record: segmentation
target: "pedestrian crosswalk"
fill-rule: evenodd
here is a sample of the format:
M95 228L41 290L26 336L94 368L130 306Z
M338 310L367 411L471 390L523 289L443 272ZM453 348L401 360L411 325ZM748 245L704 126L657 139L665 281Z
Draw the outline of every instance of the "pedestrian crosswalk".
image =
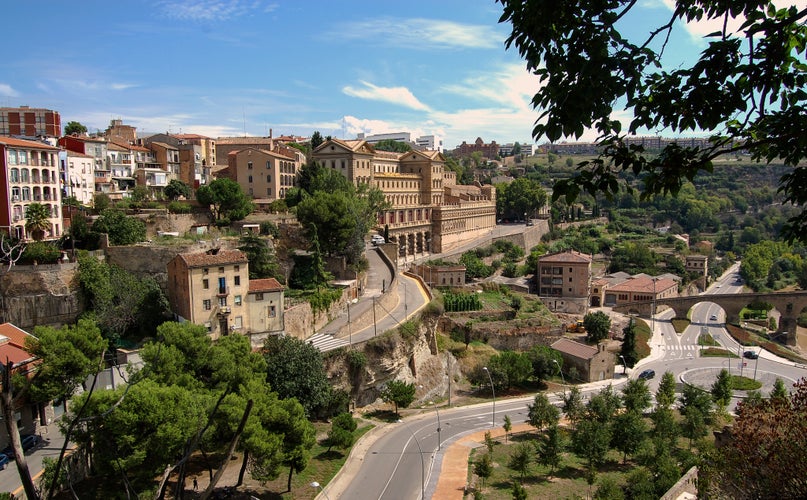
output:
M333 335L325 333L316 333L305 341L312 345L322 352L328 351L349 345L348 340L335 338Z
M668 351L691 351L698 350L702 347L698 345L663 345L662 347Z

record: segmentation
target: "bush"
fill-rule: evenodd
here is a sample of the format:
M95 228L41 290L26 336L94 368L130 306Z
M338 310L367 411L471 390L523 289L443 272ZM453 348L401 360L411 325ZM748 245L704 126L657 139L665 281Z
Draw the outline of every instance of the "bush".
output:
M170 213L179 214L186 214L191 213L192 209L191 204L176 201L168 203L168 209Z
M274 238L280 238L280 232L278 226L273 223L269 221L265 221L260 223L260 235L268 235Z
M23 253L21 260L26 263L51 264L57 262L61 255L61 250L52 244L47 242L39 241L36 241L28 243Z

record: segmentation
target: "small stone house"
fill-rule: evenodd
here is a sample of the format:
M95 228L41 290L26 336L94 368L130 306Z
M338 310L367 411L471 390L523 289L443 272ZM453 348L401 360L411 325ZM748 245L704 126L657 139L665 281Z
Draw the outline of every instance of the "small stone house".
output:
M607 342L602 342L596 346L591 346L562 337L550 346L560 353L563 359L563 371L568 376L572 367L575 369L578 378L584 382L592 382L614 378L615 360L614 354L607 350Z

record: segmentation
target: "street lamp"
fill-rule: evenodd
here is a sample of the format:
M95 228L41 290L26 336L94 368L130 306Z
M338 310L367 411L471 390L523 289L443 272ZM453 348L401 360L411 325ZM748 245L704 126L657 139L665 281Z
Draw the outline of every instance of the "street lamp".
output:
M348 328L349 334L349 346L352 350L352 333L351 324L350 309L350 305L351 303L356 304L358 301L357 297L356 299L348 300L347 303Z
M330 500L329 497L322 486L317 482L315 481L310 483L311 488L319 489L322 493L325 496L326 500Z
M425 500L425 464L423 456L423 451L421 447L417 438L414 433L405 423L404 425L409 431L413 438L418 448L421 462L421 500Z
M437 420L437 438L438 442L437 451L441 450L441 426L440 419L439 410L438 406L433 403L433 401L429 401L428 404L434 406L436 412ZM421 389L423 389L422 385L417 386Z
M488 377L490 382L493 399L492 424L492 427L496 426L495 425L495 391L490 372L486 366L482 368L486 373Z
M564 376L560 365L556 359L552 359L551 361L557 365L561 376L564 388L564 395L565 393L566 385Z
M626 371L626 362L624 356L620 354L619 357L621 358L623 365L623 375L625 375Z

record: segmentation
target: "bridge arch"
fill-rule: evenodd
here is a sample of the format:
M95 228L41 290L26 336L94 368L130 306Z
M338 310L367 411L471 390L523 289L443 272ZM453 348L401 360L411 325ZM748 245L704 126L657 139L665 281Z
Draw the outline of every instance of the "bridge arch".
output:
M710 302L722 307L726 315L726 322L732 324L740 324L740 313L744 307L753 302L759 301L769 303L781 314L775 331L777 335L787 332L785 337L787 345L795 345L797 321L799 315L807 306L807 291L791 291L793 292L765 293L713 294L659 299L655 301L657 311L667 308L673 309L676 317L686 317L690 309L697 304L704 302ZM654 301L621 304L613 307L614 311L630 314L632 311L642 315L650 316Z

